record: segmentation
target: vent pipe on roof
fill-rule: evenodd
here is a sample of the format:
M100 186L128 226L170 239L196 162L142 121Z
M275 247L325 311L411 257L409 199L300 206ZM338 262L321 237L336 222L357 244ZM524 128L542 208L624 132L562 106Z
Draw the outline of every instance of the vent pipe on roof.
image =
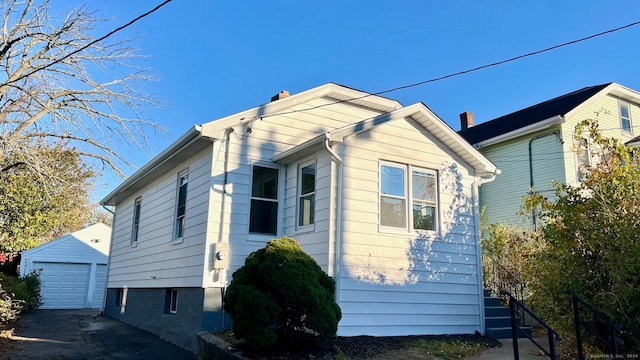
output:
M469 128L474 126L474 115L472 112L466 111L459 115L460 117L461 126L461 130L465 130Z
M285 90L282 90L277 94L272 97L271 98L271 102L273 102L290 96L289 91Z

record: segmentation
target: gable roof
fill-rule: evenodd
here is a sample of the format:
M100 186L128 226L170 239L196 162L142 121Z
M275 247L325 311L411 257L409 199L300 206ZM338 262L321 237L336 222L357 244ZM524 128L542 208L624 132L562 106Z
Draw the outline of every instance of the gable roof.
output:
M474 126L464 130L459 131L459 134L472 144L476 144L516 131L543 121L560 117L559 120L571 111L612 85L622 86L614 83L608 83L599 85L587 87L581 89L537 104Z
M342 143L345 137L357 134L361 132L370 130L378 126L394 120L410 118L415 121L476 170L479 176L492 175L500 173L494 164L473 147L434 113L424 103L417 103L375 117L344 126L311 139L295 147L282 152L271 159L275 162L289 162L305 156L309 153L317 150L327 141L334 143Z
M101 223L97 223L72 233L68 233L39 246L26 250L22 254L23 259L33 253L37 253L56 246L67 241L79 241L107 256L109 252L109 245L111 241L111 227Z
M137 192L154 180L168 171L204 149L214 141L220 140L224 131L229 128L266 116L284 112L298 105L320 98L325 98L338 103L345 103L370 109L384 113L403 107L398 101L371 94L334 83L329 83L237 113L200 125L194 126L167 148L124 181L100 201L100 205L114 205Z

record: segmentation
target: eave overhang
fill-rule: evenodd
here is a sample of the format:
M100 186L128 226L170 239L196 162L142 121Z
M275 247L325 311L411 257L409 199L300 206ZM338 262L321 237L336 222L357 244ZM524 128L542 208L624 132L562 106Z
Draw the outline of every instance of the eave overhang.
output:
M104 206L114 206L139 191L153 181L167 173L170 169L183 163L190 157L210 146L215 139L210 132L204 131L202 126L196 125L172 144L124 181L100 201L100 204Z

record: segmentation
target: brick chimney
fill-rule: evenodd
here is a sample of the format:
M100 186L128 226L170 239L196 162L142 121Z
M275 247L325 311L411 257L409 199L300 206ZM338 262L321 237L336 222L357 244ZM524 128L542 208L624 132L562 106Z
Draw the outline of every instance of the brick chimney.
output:
M472 112L466 111L458 115L460 116L461 130L465 130L469 128L474 126L474 115Z
M271 98L271 102L279 100L290 96L289 92L287 90L283 90L278 93Z

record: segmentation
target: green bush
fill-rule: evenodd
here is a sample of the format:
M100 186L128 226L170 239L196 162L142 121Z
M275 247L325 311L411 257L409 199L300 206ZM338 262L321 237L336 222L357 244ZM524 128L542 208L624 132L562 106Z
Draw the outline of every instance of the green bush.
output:
M9 293L3 290L0 282L0 330L4 329L9 321L14 320L21 309L20 302L13 300Z
M317 339L326 339L336 335L338 322L341 318L341 310L335 302L335 283L300 246L293 238L283 237L268 242L266 247L251 253L247 258L244 265L234 273L226 294L224 308L231 317L235 336L243 340L251 347L258 350L264 350L279 345L290 345L293 336L299 334L310 335Z
M42 304L42 300L40 292L41 288L41 283L39 275L35 272L32 272L22 277L8 276L0 273L0 285L13 301L20 303L21 310L30 310L37 309Z

